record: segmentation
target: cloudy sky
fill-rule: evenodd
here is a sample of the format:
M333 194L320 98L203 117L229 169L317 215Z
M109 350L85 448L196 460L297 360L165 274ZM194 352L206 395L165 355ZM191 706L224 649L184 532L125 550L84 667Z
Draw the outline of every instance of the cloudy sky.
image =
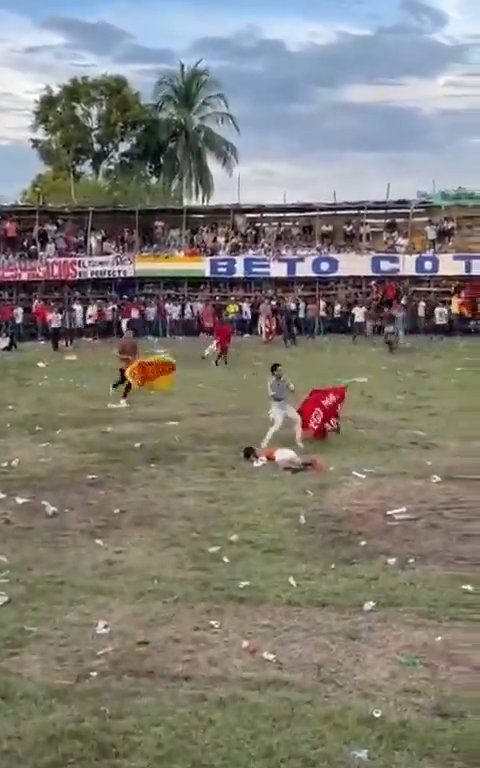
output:
M334 189L338 199L382 197L390 181L392 196L412 196L421 188L461 186L480 186L480 0L295 0L290 3L277 0L238 0L231 4L219 0L83 0L80 4L63 0L0 0L0 193L12 199L40 167L28 143L32 104L43 86L60 82L73 75L121 71L148 97L158 72L175 65L179 58L190 62L203 57L222 85L241 124L241 202L313 200L331 200ZM238 180L218 175L216 199L225 203L236 199Z

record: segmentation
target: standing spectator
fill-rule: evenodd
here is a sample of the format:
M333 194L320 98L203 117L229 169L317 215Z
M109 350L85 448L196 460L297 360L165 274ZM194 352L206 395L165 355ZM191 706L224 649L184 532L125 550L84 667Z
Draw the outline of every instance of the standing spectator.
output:
M452 295L450 309L452 321L452 328L455 335L459 334L461 329L461 297L456 290Z
M215 311L212 302L207 301L204 306L202 310L201 318L201 322L202 332L209 336L212 335L215 322Z
M434 315L435 333L442 339L444 338L448 330L449 316L448 310L444 303L440 302L434 309Z
M242 333L245 335L252 335L252 311L251 304L249 299L245 299L242 303L241 307L242 325Z
M19 243L20 228L18 223L14 216L9 216L6 221L4 227L4 233L7 252L9 256L14 256L16 255Z
M145 309L145 315L146 335L149 337L153 337L158 336L157 313L157 306L154 301L150 301L147 305Z
M353 224L351 220L348 220L343 227L344 243L347 248L353 248L355 241L355 229Z
M191 336L195 334L195 326L193 306L191 300L187 297L184 305L183 312L183 331L184 335Z
M59 307L54 306L50 315L49 321L50 333L50 338L51 344L53 351L58 351L59 347L59 342L61 337L62 323L62 315L58 308Z
M64 335L64 340L66 348L73 347L75 336L75 312L72 305L69 303L67 303L64 309L62 319L62 324Z
M299 331L301 335L305 335L306 327L306 304L305 300L301 297L298 302L298 314L297 323Z
M95 341L98 337L98 329L97 325L98 321L98 307L95 301L93 301L87 306L86 315L86 320L85 318L86 326L87 337Z
M73 311L74 315L74 326L77 338L81 338L83 336L84 322L84 308L82 304L78 298L76 298L72 306Z
M398 339L399 344L403 344L405 340L405 307L399 302L395 302L392 310L394 318L394 322L396 335Z
M318 330L319 308L316 302L314 297L312 297L307 304L306 311L306 327L307 337L310 339L315 339Z
M167 318L166 314L165 305L163 299L159 299L156 303L157 322L158 334L161 338L167 338Z
M319 303L318 313L319 319L318 328L320 335L324 335L327 331L327 324L328 318L326 301L322 298L320 298Z
M341 303L338 298L335 301L333 311L333 331L336 333L344 333L343 322L343 308Z
M425 333L426 321L426 303L422 296L418 303L417 308L417 321L418 331L421 335Z
M366 320L367 310L362 299L360 299L354 306L352 310L353 328L352 340L355 344L358 336L365 335L365 326Z
M437 250L438 228L431 218L429 219L425 228L426 237L427 241L427 249L434 252Z
M23 341L24 335L24 310L22 305L17 304L13 310L14 332L16 341Z

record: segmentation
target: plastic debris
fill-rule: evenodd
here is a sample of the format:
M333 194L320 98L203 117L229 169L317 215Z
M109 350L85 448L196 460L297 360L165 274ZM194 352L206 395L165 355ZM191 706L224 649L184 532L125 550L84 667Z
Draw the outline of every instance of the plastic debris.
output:
M290 576L288 580L289 584L294 588L297 588L298 585L294 577L292 576Z
M366 612L370 612L374 610L377 604L375 601L366 601L363 605L363 611Z
M215 620L210 620L209 623L210 627L215 630L219 630L221 628L221 624L220 622Z
M362 547L362 548L367 546L367 541L365 540L363 540L359 542L359 546Z
M436 642L440 642L443 641L443 636L437 636L435 639Z
M407 563L410 565L414 564L416 562L415 558L412 557L408 559Z
M277 659L276 655L270 652L266 651L265 650L262 654L262 658L267 661L271 663L277 663Z
M37 363L37 367L42 368L46 368L47 366L47 365L45 362L41 361L38 362Z
M46 448L51 446L51 444L50 442L46 442L41 444L40 443L40 448Z
M98 651L96 655L97 657L101 657L105 655L114 651L114 647L110 646L106 648Z
M29 503L30 500L27 498L16 496L15 498L15 502L19 505L25 505L23 504Z
M3 462L0 465L3 468L7 468L9 466L9 462L7 461Z
M342 384L357 383L368 383L368 378L357 377L357 378L346 379L342 380L341 381Z
M334 563L332 563L330 567L331 570L335 570L336 568L336 564Z
M462 590L465 592L469 593L473 593L474 592L474 588L472 585L468 584L464 585L462 585Z
M367 749L361 749L357 750L352 750L349 754L349 755L352 760L361 761L367 762L369 759L369 750Z
M125 512L126 511L120 508L117 508L113 510L113 514L115 515L119 515Z
M357 472L358 471L352 471L352 475L357 478L362 479L366 479L367 476L365 474Z
M399 508L393 509L386 512L386 516L395 516L399 514L403 514L407 512L407 507L401 507Z
M223 556L223 558L222 559L225 564L229 564L230 562L229 558L227 556Z
M99 620L96 625L95 632L95 634L100 635L105 635L109 634L111 630L110 626L107 621L103 620Z
M218 546L213 546L209 548L208 551L210 554L214 554L220 551L222 547Z
M397 558L395 557L391 557L386 559L388 560L386 561L389 566L395 566L397 563Z
M64 360L67 361L74 361L78 359L76 355L74 354L66 354L68 355L64 355Z
M134 446L135 449L140 449L142 447L142 443L138 442L139 443L135 443Z
M17 458L15 458L10 462L10 466L14 468L16 468L19 466L20 462L21 461Z
M89 474L91 475L87 475L87 479L92 481L98 479L98 476L93 474Z
M105 545L103 540L101 539L95 539L94 541L96 545L100 547L104 547Z
M51 504L50 502L46 501L41 501L41 505L44 507L47 518L52 518L58 515L58 508Z
M314 495L314 493L310 490L306 490L306 495L311 496L309 497L313 497Z
M435 484L442 482L442 478L437 475L432 475L431 478L431 482Z
M238 584L239 589L244 589L250 586L252 582L248 581L243 581Z
M229 537L229 541L233 543L237 543L239 540L239 535L237 534L233 534L233 535Z
M408 668L413 668L417 669L423 667L423 663L418 657L410 655L405 655L401 660L401 665Z
M2 607L10 602L10 599L6 593L2 592L0 592L0 607Z
M168 426L177 426L181 423L177 421L170 421L165 424Z
M2 500L6 498L7 498L7 494L6 494L2 492L0 492L0 500Z
M306 518L304 514L302 513L300 513L299 518L299 524L301 525L305 525L306 523Z
M379 719L382 717L382 713L383 714L381 709L373 709L371 714L375 719Z
M256 644L248 640L243 640L241 645L242 649L242 650L247 651L250 655L254 656L258 652L258 648Z
M6 556L2 555L0 555L0 562L2 562L6 564L8 564L8 558Z

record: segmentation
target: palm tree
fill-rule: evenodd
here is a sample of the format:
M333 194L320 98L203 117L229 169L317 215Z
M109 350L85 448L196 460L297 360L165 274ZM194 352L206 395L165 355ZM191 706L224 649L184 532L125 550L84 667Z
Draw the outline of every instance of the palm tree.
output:
M177 73L160 76L154 91L154 111L158 126L159 144L164 146L161 162L163 176L168 178L174 189L180 190L183 201L200 199L204 203L210 200L214 191L214 182L209 163L214 161L231 176L238 161L237 147L214 129L219 126L233 129L239 133L237 121L230 111L228 100L201 60L189 67L181 61ZM165 150L165 127L168 133L168 145ZM149 132L152 137L152 124Z

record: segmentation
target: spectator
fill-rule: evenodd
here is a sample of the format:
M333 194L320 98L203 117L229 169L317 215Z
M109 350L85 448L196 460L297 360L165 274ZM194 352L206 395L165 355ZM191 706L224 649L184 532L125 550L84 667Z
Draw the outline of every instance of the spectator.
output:
M14 332L16 341L23 341L24 335L24 310L22 305L17 304L13 310L13 314Z
M427 250L435 252L437 249L438 229L436 224L434 223L432 219L429 219L425 228L426 237L427 241Z

